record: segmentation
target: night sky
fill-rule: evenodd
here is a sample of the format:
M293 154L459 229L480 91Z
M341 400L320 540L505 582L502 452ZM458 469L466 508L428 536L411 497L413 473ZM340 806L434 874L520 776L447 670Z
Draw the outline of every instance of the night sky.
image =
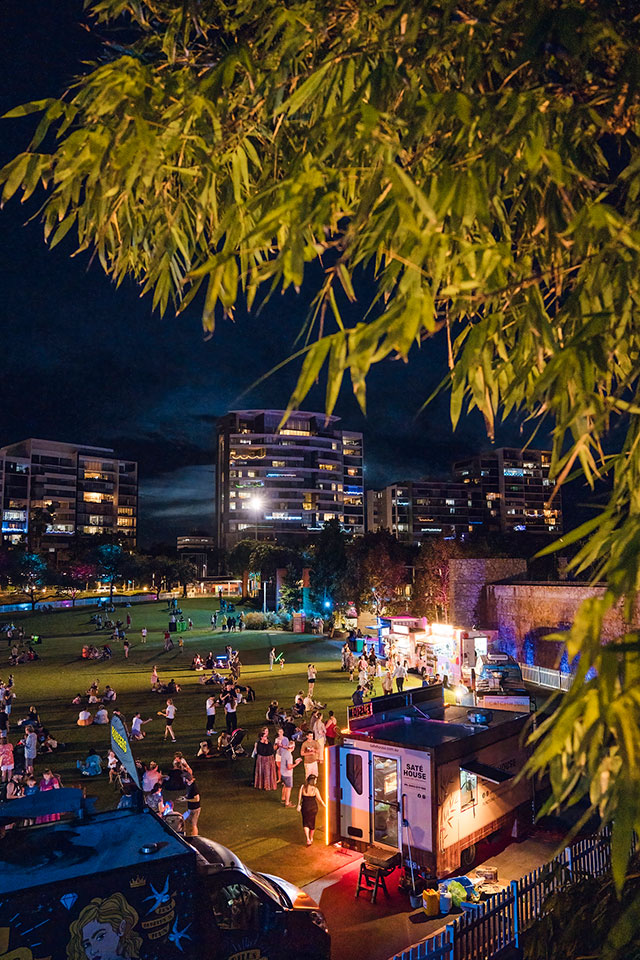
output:
M40 222L25 223L37 211L37 202L22 207L14 197L0 213L0 323L4 375L0 382L0 445L31 436L115 447L119 454L140 462L140 541L171 541L176 534L212 530L214 421L233 407L284 407L295 381L296 363L251 390L251 384L294 350L293 342L313 292L273 298L258 317L238 312L236 322L221 322L212 340L204 341L197 304L178 320L169 312L162 318L151 312L151 298L140 299L134 283L115 288L98 265L88 266L88 257L69 258L74 249L71 234L51 252L45 246ZM489 447L480 416L469 416L452 434L445 397L417 417L420 405L446 372L444 344L438 339L413 352L411 363L389 362L374 367L368 382L368 416L363 418L346 383L336 410L346 428L365 432L366 486L375 486L398 479L448 475L451 460ZM27 100L59 95L97 49L88 33L80 27L83 3L73 0L5 0L0 5L0 113ZM33 117L0 123L0 159L2 164L26 147L35 124ZM498 443L517 444L520 436L517 423L500 433ZM323 389L318 389L306 402L306 409L322 409Z

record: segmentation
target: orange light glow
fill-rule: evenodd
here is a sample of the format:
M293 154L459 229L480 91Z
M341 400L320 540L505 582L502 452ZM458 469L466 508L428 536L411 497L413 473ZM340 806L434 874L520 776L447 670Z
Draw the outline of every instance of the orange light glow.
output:
M324 754L324 761L325 765L324 776L325 798L325 845L329 845L329 764L329 754L328 749L325 745Z
M350 734L350 728L346 727L348 728L342 728L341 731L342 734Z

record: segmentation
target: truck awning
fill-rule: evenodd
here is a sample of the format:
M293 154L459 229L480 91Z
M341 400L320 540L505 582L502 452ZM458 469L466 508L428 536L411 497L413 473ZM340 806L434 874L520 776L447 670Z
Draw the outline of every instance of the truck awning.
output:
M471 760L466 762L461 763L461 768L493 783L500 784L514 778L512 774L508 773L495 767L480 762L476 760Z

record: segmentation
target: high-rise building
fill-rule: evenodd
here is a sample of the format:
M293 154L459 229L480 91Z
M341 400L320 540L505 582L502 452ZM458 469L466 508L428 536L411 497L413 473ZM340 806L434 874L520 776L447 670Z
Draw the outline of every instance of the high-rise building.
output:
M232 410L218 421L217 440L216 512L218 545L223 549L229 549L242 538L277 539L285 543L302 543L321 530L327 520L338 519L346 531L355 535L364 533L363 434L338 429L339 417L294 410L280 429L284 410Z
M33 540L34 526L38 525L37 538L40 544L54 551L68 547L75 535L114 534L132 549L136 544L137 528L138 472L136 462L117 458L113 449L31 438L0 448L0 484L1 528L3 541L17 542ZM38 509L50 511L52 520L44 525L38 520Z
M562 507L560 493L550 502L555 483L549 476L550 451L502 448L454 463L454 480L423 480L397 482L379 490L367 490L367 529L373 531L383 528L389 529L400 540L417 543L429 537L461 537L477 531L506 533L521 532L556 535L562 532Z
M455 538L482 527L482 517L477 500L472 498L470 490L460 481L422 479L424 480L396 482L380 490L367 491L367 530L389 529L401 542L418 543L431 537Z
M510 448L501 448L486 454L481 454L455 463L453 469L455 479L463 483L471 493L470 500L478 497L484 514L485 530L504 533L521 532L556 535L562 533L562 504L560 490L551 501L556 481L549 477L551 451Z
M217 573L215 537L193 534L177 537L177 548L178 558L187 560L195 567L197 579L202 579L213 576Z

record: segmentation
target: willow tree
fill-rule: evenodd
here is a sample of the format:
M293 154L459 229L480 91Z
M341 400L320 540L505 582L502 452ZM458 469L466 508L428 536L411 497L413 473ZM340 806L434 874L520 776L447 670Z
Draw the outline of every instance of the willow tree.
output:
M491 437L496 419L520 411L534 428L545 418L553 430L553 472L559 484L576 469L593 485L605 472L612 477L612 494L604 511L563 542L588 536L573 565L590 566L609 588L582 608L567 638L570 656L581 654L575 683L550 724L541 726L533 769L549 766L557 805L586 795L605 821L614 820L615 879L622 881L630 831L640 828L640 655L635 632L604 648L600 640L602 617L618 602L632 620L640 568L640 399L638 395L640 272L638 109L640 25L634 0L191 0L87 0L87 16L105 38L105 57L84 72L64 96L15 108L9 116L43 113L30 146L3 169L4 201L21 190L23 200L43 186L44 233L51 246L73 235L75 248L92 252L115 282L133 277L161 311L201 304L205 331L213 332L215 317L280 290L320 281L299 342L300 372L290 405L299 405L316 379L326 377L326 410L331 412L345 377L364 409L366 377L372 365L393 356L408 360L434 336L447 338L452 423L473 406L481 410ZM618 454L603 453L603 441L614 425L622 438ZM357 299L359 322L347 322L342 305Z

